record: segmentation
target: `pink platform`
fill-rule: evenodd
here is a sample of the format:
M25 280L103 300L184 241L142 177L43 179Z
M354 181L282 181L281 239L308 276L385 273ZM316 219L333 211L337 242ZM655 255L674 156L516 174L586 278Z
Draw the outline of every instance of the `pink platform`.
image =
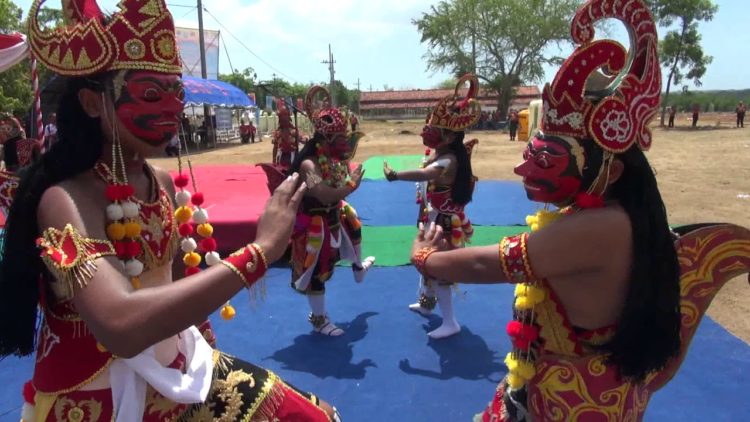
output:
M251 164L236 166L206 166L194 167L194 172L197 183L198 190L204 193L205 197L204 207L209 211L209 222L214 226L214 236L217 241L221 252L226 253L234 251L254 240L258 221L269 195L267 187L265 173L258 167ZM187 189L193 191L192 186ZM173 176L177 173L171 172Z

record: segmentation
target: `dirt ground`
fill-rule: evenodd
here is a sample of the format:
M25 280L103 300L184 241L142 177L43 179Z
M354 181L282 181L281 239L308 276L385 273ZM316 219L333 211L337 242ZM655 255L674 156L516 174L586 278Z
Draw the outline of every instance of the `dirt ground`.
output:
M702 114L697 128L691 128L690 115L677 115L675 129L654 128L654 144L647 156L656 172L660 189L667 207L670 223L674 225L703 222L728 222L750 228L750 128L735 130L733 114ZM419 154L425 151L418 136L423 123L416 121L396 122L363 121L360 129L368 135L360 142L356 160L362 162L372 155ZM475 174L481 179L518 180L511 170L520 159L524 144L520 142L509 143L507 132L478 131L467 134L467 139L478 138L480 143L472 161ZM750 343L750 288L745 276L731 281L719 292L708 312L711 317L746 342ZM194 165L255 163L270 161L272 148L268 136L259 143L242 145L238 142L222 144L217 148L196 153L193 157ZM170 169L176 168L176 159L153 159L154 164Z

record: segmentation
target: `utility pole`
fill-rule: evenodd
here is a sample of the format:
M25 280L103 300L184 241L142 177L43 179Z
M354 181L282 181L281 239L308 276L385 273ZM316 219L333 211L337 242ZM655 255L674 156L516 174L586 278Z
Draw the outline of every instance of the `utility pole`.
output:
M360 79L358 78L356 83L357 89L357 91L360 91Z
M199 31L199 42L201 65L201 76L203 80L207 79L207 67L205 53L205 45L203 21L203 13L202 0L197 0ZM213 121L210 117L210 106L204 103L203 109L204 113L204 119L206 130L206 135L209 140L213 138Z
M322 61L321 63L329 65L330 79L329 92L331 96L331 106L336 107L337 105L334 88L335 86L335 76L334 63L335 63L332 52L330 43L329 46L329 59L326 61Z

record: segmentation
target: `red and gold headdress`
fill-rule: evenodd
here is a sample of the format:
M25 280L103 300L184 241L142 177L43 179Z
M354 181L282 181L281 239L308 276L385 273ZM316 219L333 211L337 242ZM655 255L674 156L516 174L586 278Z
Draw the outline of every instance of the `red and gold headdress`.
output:
M571 23L571 34L574 41L579 45L558 71L552 83L546 86L543 93L544 109L542 132L547 135L569 136L581 139L592 139L605 150L614 153L624 152L636 143L644 151L650 148L652 137L648 125L658 110L661 88L661 76L657 52L658 40L654 20L644 0L633 0L625 2L617 0L591 0L579 9ZM630 36L631 50L629 54L622 45L612 40L594 40L594 22L609 18L621 20L627 28ZM605 80L607 86L594 87Z
M435 127L458 132L463 131L477 123L481 114L481 105L474 99L478 96L479 85L477 77L472 74L466 74L459 79L454 90L454 94L441 100L433 110L428 120L428 124ZM466 82L469 82L469 89L466 95L463 99L459 96L459 90L462 89Z
M330 94L326 88L318 85L313 85L308 91L305 98L305 110L309 119L311 120L315 128L316 132L326 136L330 136L334 134L348 134L348 116L343 113L337 108L332 107ZM321 109L317 107L316 98L320 93L323 96Z
M95 0L61 0L66 26L50 30L40 28L37 15L45 0L35 0L29 13L29 41L34 55L55 73L66 76L86 76L108 71L126 69L154 71L181 75L182 69L175 38L174 22L164 0L123 0L118 3L119 12L105 17Z

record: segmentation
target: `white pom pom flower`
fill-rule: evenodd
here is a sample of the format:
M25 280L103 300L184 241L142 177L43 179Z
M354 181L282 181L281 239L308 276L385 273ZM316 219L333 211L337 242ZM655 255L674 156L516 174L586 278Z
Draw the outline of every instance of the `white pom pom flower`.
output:
M128 276L132 277L136 277L140 275L143 271L144 267L143 263L139 261L134 259L135 260L130 260L125 263L125 271Z
M185 253L189 253L193 252L197 249L197 245L196 241L192 238L187 238L182 240L181 245L181 250Z
M139 205L135 203L130 201L126 201L121 204L122 210L123 208L124 217L129 218L137 218L139 215Z
M118 204L111 204L107 206L106 211L107 217L109 221L118 221L124 218L124 211L122 206Z
M219 264L221 261L220 255L217 252L214 251L206 253L205 257L205 261L208 266L213 266Z
M208 213L206 209L200 208L196 208L192 218L193 218L194 223L199 224L203 224L207 222L208 222Z
M190 201L191 197L191 193L189 191L183 190L181 191L176 193L175 199L178 206L182 207L183 206L187 206Z

